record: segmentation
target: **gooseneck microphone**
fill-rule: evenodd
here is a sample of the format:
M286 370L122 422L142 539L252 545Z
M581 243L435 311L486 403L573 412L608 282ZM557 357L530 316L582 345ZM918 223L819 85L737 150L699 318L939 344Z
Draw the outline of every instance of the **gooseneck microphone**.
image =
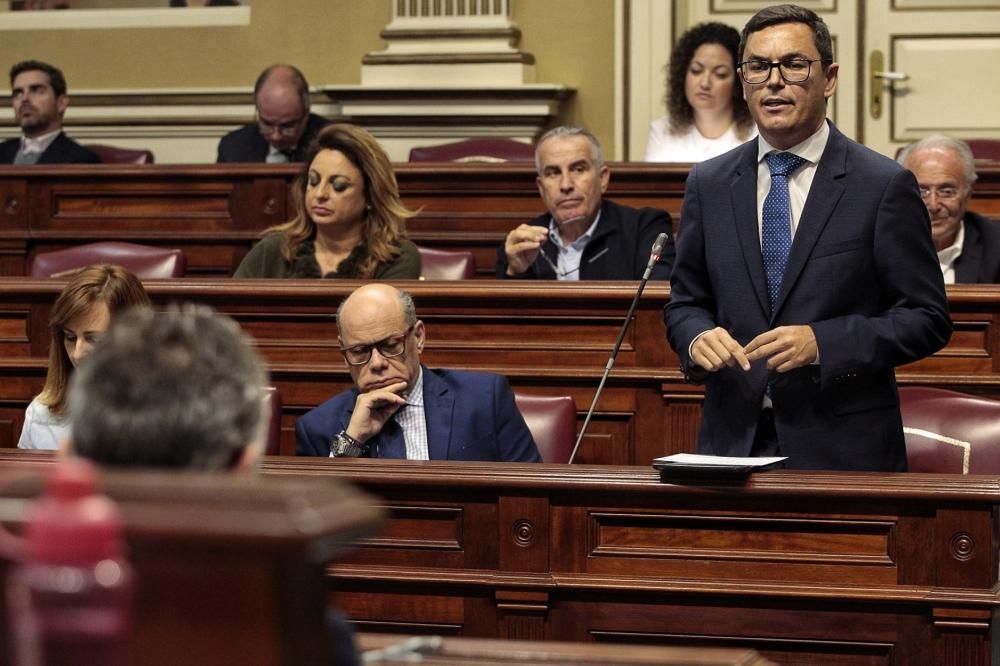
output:
M611 371L636 307L654 266L658 262L669 237L666 233L660 233L656 238L653 244L649 260L611 353L606 365L604 372L587 413L571 454L567 463L573 462L582 441L607 379Z

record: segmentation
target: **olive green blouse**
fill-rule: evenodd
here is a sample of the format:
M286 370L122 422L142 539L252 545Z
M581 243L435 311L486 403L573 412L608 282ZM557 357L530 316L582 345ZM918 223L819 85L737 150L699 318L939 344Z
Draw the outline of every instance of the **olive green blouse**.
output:
M308 239L299 244L292 262L286 261L281 252L284 236L280 233L273 233L266 236L250 250L235 272L234 278L286 278L290 279L329 278L353 279L358 277L357 264L366 255L366 246L362 244L354 248L350 255L339 264L337 270L323 275L316 259L314 240ZM400 253L392 262L380 264L376 267L374 279L384 280L403 279L419 279L421 270L421 262L419 252L413 243L405 239L400 241Z

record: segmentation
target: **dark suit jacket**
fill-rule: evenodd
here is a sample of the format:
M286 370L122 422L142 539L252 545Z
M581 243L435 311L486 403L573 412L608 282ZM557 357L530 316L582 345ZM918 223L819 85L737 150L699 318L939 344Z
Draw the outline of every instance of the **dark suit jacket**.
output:
M250 162L261 163L265 162L269 149L267 141L261 134L256 123L252 123L230 132L221 138L218 147L217 163L232 162ZM289 161L293 162L304 161L310 144L318 133L329 121L323 117L310 113L305 130Z
M1000 283L1000 223L994 222L975 213L967 212L964 218L964 239L961 253L954 263L956 283Z
M687 181L670 300L666 308L668 338L689 378L707 383L697 450L705 454L750 455L769 374L779 448L790 468L903 471L907 465L893 368L940 350L950 336L951 327L941 274L931 238L928 218L913 175L892 161L846 138L833 125L800 218L774 312L769 307L756 215L757 139L693 168ZM742 345L771 328L797 324L811 324L817 340L819 363L784 373L769 373L764 361L755 362L749 372L730 367L710 374L694 364L687 352L697 334L721 325Z
M100 163L99 157L94 153L68 137L64 132L60 133L40 156L36 164ZM0 164L13 164L15 158L20 147L21 138L13 138L0 143Z
M424 407L430 460L540 462L541 458L534 441L514 401L514 396L505 378L494 374L440 369L431 370L423 367ZM296 454L309 456L329 456L331 440L349 424L358 393L355 388L332 398L299 418L296 424ZM405 443L402 431L391 419L380 434L369 441L369 457L406 458Z
M601 215L593 236L582 254L580 280L640 280L650 257L652 245L659 233L667 233L670 238L651 274L651 280L668 280L673 262L674 254L670 215L664 211L652 208L635 209L603 199L601 209ZM540 255L527 272L515 277L527 279L556 279L556 274ZM498 278L506 278L507 262L503 244L498 249L496 272ZM558 248L548 239L541 250L557 264ZM546 213L530 221L531 225L548 228L551 215Z

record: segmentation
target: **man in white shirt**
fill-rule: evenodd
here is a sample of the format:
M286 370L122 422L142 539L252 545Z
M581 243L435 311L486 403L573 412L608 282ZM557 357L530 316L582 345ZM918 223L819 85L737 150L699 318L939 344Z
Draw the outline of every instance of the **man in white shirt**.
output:
M1000 225L968 210L972 187L977 177L972 152L964 141L936 133L908 146L898 155L897 161L916 175L922 198L930 216L932 233L945 283L1000 283Z
M97 155L66 136L62 129L63 117L69 105L65 78L59 69L47 63L31 60L15 64L10 71L11 96L15 119L22 131L22 137L0 142L0 164L45 164L100 163Z

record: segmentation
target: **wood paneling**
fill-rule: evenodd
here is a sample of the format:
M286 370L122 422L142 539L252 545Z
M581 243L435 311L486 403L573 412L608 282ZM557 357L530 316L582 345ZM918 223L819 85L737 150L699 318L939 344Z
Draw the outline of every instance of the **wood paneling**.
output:
M89 165L0 167L0 201L3 223L0 227L0 275L26 275L29 259L36 253L97 240L121 240L184 248L191 276L229 276L263 230L292 216L288 187L301 168L296 165L223 165ZM408 224L409 235L418 245L474 252L479 277L493 277L496 251L507 231L543 212L531 164L467 164L398 163L395 170L404 202L421 213ZM614 162L607 196L625 205L661 207L671 213L677 226L688 166ZM971 209L1000 219L1000 165L980 166Z

